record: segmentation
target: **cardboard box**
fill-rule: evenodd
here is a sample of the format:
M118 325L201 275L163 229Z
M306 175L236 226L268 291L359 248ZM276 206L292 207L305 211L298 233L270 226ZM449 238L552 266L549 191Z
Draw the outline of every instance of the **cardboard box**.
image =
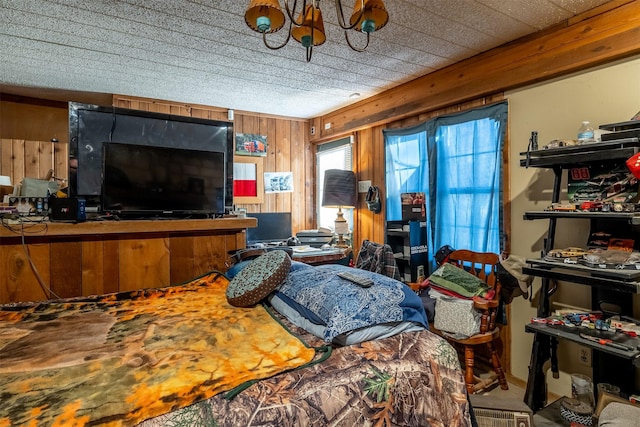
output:
M418 220L426 220L425 201L425 192L415 192L413 193L401 193L402 219L403 221Z

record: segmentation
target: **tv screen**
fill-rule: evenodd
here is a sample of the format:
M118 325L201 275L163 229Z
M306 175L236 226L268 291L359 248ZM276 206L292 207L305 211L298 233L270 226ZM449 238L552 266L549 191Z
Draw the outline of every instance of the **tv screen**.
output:
M88 207L91 204L99 205L102 188L103 143L110 142L139 145L178 148L222 153L224 155L225 201L227 207L233 206L233 169L234 135L232 122L202 119L136 110L70 102L69 107L69 195L86 198Z
M291 212L283 212L281 213L249 213L247 216L257 218L257 226L252 228L247 228L247 246L255 245L257 243L272 243L285 241L292 236Z
M139 215L186 216L197 214L222 214L225 210L225 194L224 153L197 150L104 142L103 147L103 162L102 211L123 214Z

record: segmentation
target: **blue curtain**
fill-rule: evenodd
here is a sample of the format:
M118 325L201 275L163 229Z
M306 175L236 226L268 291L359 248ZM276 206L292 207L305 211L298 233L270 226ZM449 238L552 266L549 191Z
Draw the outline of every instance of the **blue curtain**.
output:
M387 195L386 205L387 220L401 220L400 193L421 191L427 193L426 212L430 261L433 267L433 255L437 249L445 245L477 251L501 253L502 231L502 155L507 123L507 102L455 114L436 118L411 128L383 131L385 140Z
M400 194L404 193L425 191L428 187L429 179L425 124L409 128L389 130L383 130L385 142L385 151L386 211L386 221L398 221L402 219Z

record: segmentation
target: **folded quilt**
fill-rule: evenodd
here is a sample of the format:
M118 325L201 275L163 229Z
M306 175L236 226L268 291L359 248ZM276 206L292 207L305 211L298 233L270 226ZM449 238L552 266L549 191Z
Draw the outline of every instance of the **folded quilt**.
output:
M466 298L472 298L477 296L481 297L485 297L490 288L485 282L461 268L455 266L449 263L445 263L429 276L429 282L435 286L454 293Z

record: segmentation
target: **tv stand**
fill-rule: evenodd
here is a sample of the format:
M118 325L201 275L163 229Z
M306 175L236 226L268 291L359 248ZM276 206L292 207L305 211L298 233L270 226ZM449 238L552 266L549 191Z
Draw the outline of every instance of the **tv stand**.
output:
M42 287L48 287L61 297L83 296L138 289L142 287L159 287L183 282L213 270L225 271L228 253L245 247L247 228L255 227L257 222L254 218L239 218L151 220L147 219L110 221L88 221L79 223L31 222L22 224L14 220L0 228L0 304L18 302L45 300L50 296ZM34 273L31 261L39 273ZM21 244L24 238L26 248Z

